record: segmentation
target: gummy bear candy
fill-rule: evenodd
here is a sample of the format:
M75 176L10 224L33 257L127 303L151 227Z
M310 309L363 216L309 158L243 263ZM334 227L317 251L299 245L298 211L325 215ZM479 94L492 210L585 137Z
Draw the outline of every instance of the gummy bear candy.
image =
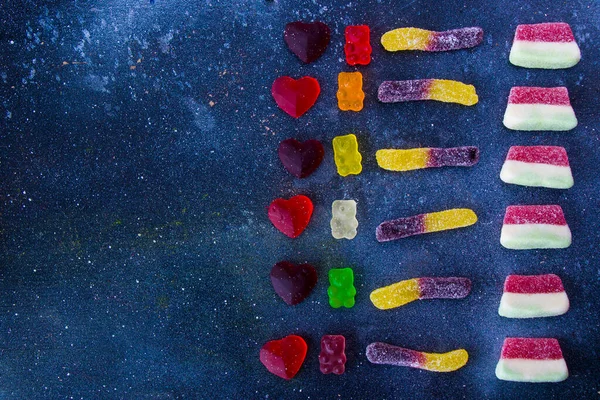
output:
M341 72L338 76L338 86L339 88L337 93L338 105L339 109L343 111L361 111L363 108L363 102L365 95L362 89L362 74L359 72Z
M291 174L299 178L305 178L312 174L319 166L324 156L324 149L322 144L317 140L308 140L304 142L300 142L292 137L281 142L278 149L278 154L281 161L287 171Z
M507 207L501 232L500 242L505 248L512 249L534 249L565 248L570 246L571 242L571 232L566 222L562 208L558 205L524 205L522 206L509 206Z
M566 87L555 87L551 88L533 87L513 87L510 92L508 102L503 121L504 126L512 130L535 131L567 131L576 127L578 122L570 102L568 91Z
M500 175L501 180L508 183L526 186L542 187L560 189L567 189L573 186L574 182L566 150L562 147L556 146L511 146L501 170Z
M344 48L347 63L352 66L357 65L367 65L370 63L371 59L372 48L370 44L370 28L366 25L359 25L355 26L347 26L345 30L345 38L346 42Z
M544 275L509 275L506 279L504 286L504 291L500 302L499 315L510 318L526 318L545 317L561 315L567 312L569 308L569 300L562 283L562 280L557 275L551 274Z
M353 200L335 200L332 204L332 218L330 222L332 236L336 239L340 239L344 238L349 239L353 239L357 233L358 222L356 218L356 202Z
M316 79L308 76L296 80L288 76L283 76L276 79L273 83L271 90L272 95L279 108L294 118L298 118L308 111L315 103L320 93L320 85Z
M518 25L509 57L510 62L514 65L529 68L558 69L569 68L577 64L581 57L580 50L576 42L570 27L568 23L540 23L542 24Z
M271 204L268 211L268 217L275 227L287 236L291 238L295 238L301 234L309 223L313 209L313 203L309 198L303 195L298 195L287 200L280 198L274 200Z
M317 273L315 268L309 264L304 264L296 265L287 261L282 261L274 265L270 274L270 278L275 291L288 305L295 305L301 302L311 293L317 282Z
M353 134L349 134L344 136L338 136L334 137L333 142L334 158L337 168L338 174L345 177L351 174L360 174L362 170L362 157L358 149L358 144L356 136Z
M354 286L354 276L352 268L342 268L340 269L331 269L328 273L330 285L328 289L329 303L332 308L339 308L343 306L347 308L350 308L354 306L355 302L354 296L356 295L356 290Z
M451 372L457 370L466 365L468 358L468 353L463 348L446 353L427 353L404 348L381 342L375 342L368 345L366 351L366 355L369 361L374 364L384 364L417 368L437 372Z
M436 79L421 79L419 80L391 81L385 81L380 84L378 91L378 100L384 103L391 103L424 100L435 100L443 102L448 102L471 106L478 102L478 98L474 86L465 84L457 81Z
M304 23L300 21L287 23L284 33L284 40L289 48L299 59L305 63L310 63L318 59L325 51L330 41L330 28L325 24L321 22Z
M439 32L415 28L399 28L387 32L382 36L381 41L384 48L388 51L413 50L418 50L434 52L454 50L474 47L480 44L483 39L483 30L479 27L472 27L462 28Z
M324 374L328 374L333 373L337 375L343 374L345 370L346 357L345 352L345 337L341 335L324 335L321 340L321 351L319 355L320 370Z
M279 340L273 340L266 343L260 350L260 361L270 372L286 380L292 379L298 372L304 361L307 351L307 345L302 337L294 335L289 335L284 338Z
M435 167L457 166L468 167L475 165L479 159L479 151L477 147L470 147L444 148L430 148L400 149L381 149L376 152L376 157L378 165L385 170L396 171L407 171L411 170Z
M568 378L568 370L558 340L551 338L506 338L503 345L500 359L495 370L497 378L505 381L526 382L559 382Z
M375 307L384 310L398 307L419 299L460 299L465 297L470 293L471 287L471 282L468 278L456 277L438 277L434 278L427 277L406 280L384 287L375 290L370 294L370 298Z
M415 235L465 227L475 224L477 221L477 215L470 209L452 209L443 211L412 216L383 222L376 229L376 237L379 242L383 242L395 240Z

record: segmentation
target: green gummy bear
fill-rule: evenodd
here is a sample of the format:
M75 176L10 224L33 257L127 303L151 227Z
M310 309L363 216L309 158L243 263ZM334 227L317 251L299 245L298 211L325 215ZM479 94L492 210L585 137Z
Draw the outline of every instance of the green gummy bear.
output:
M329 303L332 308L339 308L342 306L349 308L353 307L355 303L356 288L354 286L354 276L352 268L342 268L338 269L331 269L328 274L330 285L328 289Z

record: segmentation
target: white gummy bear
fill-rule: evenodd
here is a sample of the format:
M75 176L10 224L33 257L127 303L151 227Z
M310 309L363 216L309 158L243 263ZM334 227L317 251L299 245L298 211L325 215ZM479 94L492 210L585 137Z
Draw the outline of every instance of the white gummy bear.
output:
M335 200L332 204L332 218L330 223L332 235L335 239L340 239L344 238L349 239L353 239L357 233L358 222L356 218L356 202L353 200Z

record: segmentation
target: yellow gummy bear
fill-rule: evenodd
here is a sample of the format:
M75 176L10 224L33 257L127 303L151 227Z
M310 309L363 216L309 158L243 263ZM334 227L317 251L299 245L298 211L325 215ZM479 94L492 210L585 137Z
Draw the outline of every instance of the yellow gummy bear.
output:
M445 353L422 353L426 359L423 369L438 372L449 372L454 371L466 365L468 358L468 354L466 350L462 349L459 349Z
M371 292L370 299L376 308L383 310L399 307L406 304L419 299L419 285L417 279L409 279L385 287L379 288Z
M477 222L477 216L471 209L452 209L443 211L425 214L424 219L424 225L426 233L464 227L472 225Z
M431 35L431 31L417 28L399 28L386 32L381 39L381 43L387 51L416 50L426 50L430 41Z
M352 133L347 135L334 137L333 142L334 158L337 168L338 174L345 177L346 176L352 174L356 175L361 173L362 169L361 160L362 162L362 157L358 149L358 144L356 136Z
M339 109L343 111L361 111L363 108L363 102L365 95L362 89L363 81L361 72L341 72L338 76L338 89L337 96Z
M430 150L427 148L416 148L414 149L401 150L399 149L381 149L376 152L376 159L379 166L380 167L386 170L395 171L405 171L426 168L428 163Z
M427 97L432 100L447 102L457 103L469 106L476 104L478 101L478 97L474 85L468 85L458 81L437 79L432 79L431 85L429 87Z

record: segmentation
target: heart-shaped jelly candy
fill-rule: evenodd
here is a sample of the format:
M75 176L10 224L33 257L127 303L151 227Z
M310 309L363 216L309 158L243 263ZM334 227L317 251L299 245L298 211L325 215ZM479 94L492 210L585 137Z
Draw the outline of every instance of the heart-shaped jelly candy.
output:
M288 380L294 377L297 373L302 365L307 353L307 345L302 337L295 335L289 335L284 338L267 342L260 350L260 360L270 372L284 379Z
M289 48L298 58L305 63L309 63L318 59L325 51L330 41L330 28L325 24L321 22L304 23L300 21L287 23L284 33L284 40Z
M288 76L283 76L278 78L274 81L271 89L272 95L279 107L288 114L294 118L298 118L309 110L315 103L320 93L320 87L318 81L314 78L306 76L296 80Z
M278 154L281 161L288 172L299 178L304 178L312 174L318 167L322 161L324 156L324 149L322 144L317 140L308 140L304 142L300 142L292 138L282 141L279 146Z
M313 203L309 198L303 195L298 195L287 200L280 198L274 200L270 205L268 212L268 217L275 227L287 236L291 238L295 238L301 234L309 223L313 209Z
M289 305L295 305L303 301L311 292L317 282L317 273L315 268L309 264L296 265L287 261L283 261L274 265L271 271L270 276L273 287L276 293Z

